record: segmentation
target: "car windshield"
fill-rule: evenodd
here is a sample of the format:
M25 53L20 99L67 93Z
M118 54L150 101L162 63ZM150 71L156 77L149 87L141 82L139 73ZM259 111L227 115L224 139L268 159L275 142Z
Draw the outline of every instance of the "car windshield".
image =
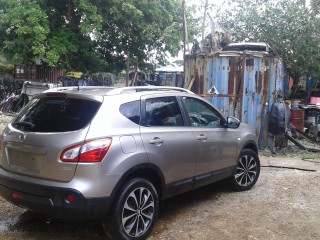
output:
M101 104L92 100L88 100L64 97L46 97L42 98L38 98L31 101L18 115L16 119L12 122L12 126L20 130L32 132L63 132L79 130L86 126L91 120L99 108Z

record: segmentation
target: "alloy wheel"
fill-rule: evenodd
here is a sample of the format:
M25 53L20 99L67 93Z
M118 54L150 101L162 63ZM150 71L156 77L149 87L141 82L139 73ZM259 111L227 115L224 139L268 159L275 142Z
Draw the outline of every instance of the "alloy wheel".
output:
M255 180L257 175L258 169L257 163L254 157L250 155L242 155L238 162L237 170L235 176L235 180L240 186L245 187L249 186Z
M128 235L132 237L139 237L147 232L152 222L154 217L155 205L152 193L148 189L143 187L140 187L135 189L130 193L125 201L122 212L122 222L123 228Z

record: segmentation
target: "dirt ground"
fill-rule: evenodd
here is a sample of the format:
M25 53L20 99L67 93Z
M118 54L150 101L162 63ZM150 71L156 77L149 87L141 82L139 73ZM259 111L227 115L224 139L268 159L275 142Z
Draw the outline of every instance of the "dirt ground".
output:
M180 240L195 239L199 240L228 239L259 240L274 239L289 240L298 239L309 240L320 239L320 162L315 165L316 171L305 171L293 169L266 167L262 167L260 178L254 188L246 192L234 192L228 188L225 182L220 182L167 200L163 202L158 220L149 240ZM102 226L99 222L81 223L73 223L50 219L21 209L10 204L0 198L0 239L30 240L57 239L63 240L76 239L86 239L101 240L105 238Z

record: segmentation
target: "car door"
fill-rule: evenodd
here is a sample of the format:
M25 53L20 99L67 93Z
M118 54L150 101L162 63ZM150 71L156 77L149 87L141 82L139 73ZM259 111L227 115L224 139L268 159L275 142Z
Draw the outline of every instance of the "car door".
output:
M197 148L197 153L196 176L201 176L205 179L205 176L212 177L216 173L220 173L224 171L230 171L234 167L237 150L237 136L233 129L229 129L225 127L226 121L218 111L213 106L199 98L195 97L182 97L182 101L185 107L186 112L190 122L190 127L193 131Z
M175 96L154 96L148 95L147 97L143 97L142 102L143 118L140 129L142 140L150 162L159 168L163 174L168 188L168 194L186 191L191 189L193 185L193 178L195 173L196 155L196 146L194 143L194 134L186 124L185 124L179 104Z

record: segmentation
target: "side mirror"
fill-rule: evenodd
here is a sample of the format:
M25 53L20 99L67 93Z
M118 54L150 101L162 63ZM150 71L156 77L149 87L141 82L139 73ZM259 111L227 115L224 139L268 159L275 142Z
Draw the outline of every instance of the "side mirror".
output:
M227 127L230 128L236 129L237 128L240 126L240 120L236 119L238 118L232 117L228 117L227 120Z

